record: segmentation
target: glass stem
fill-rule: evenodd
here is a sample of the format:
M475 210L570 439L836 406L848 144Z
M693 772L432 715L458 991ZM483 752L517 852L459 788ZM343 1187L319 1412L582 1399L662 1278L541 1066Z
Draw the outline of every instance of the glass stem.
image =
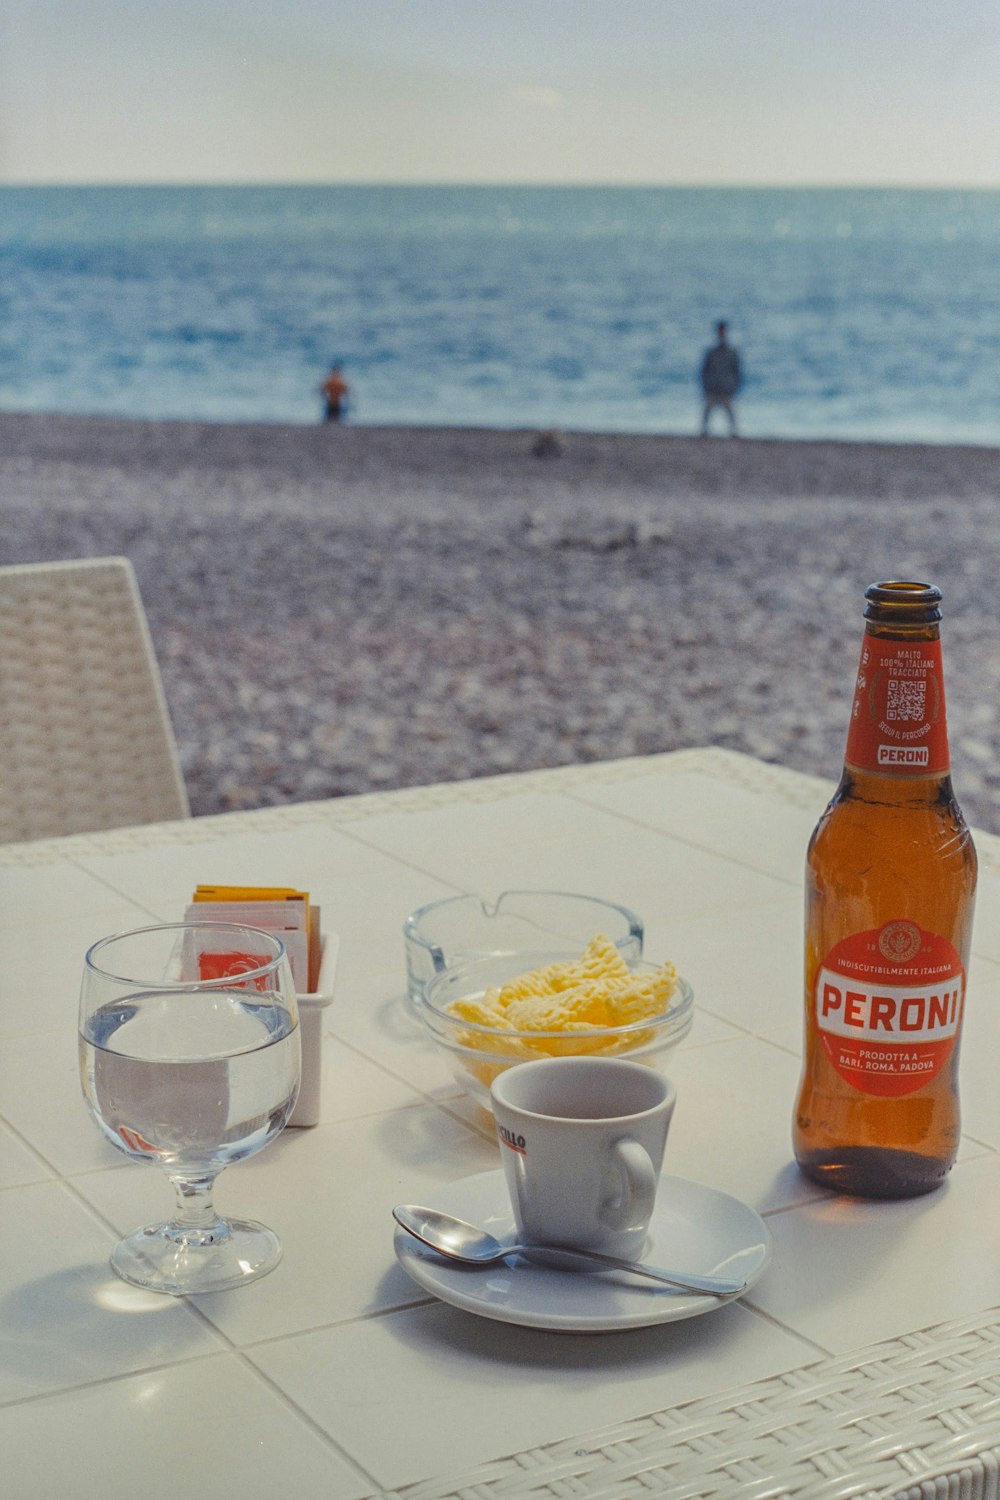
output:
M204 1176L190 1177L170 1176L176 1195L176 1218L169 1228L171 1236L192 1245L213 1243L226 1236L227 1227L215 1211L213 1195L215 1173Z

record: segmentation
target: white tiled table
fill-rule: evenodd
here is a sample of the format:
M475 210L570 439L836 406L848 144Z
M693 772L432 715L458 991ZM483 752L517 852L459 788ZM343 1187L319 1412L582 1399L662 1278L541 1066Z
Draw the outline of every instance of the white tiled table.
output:
M995 1305L1000 1303L1000 1118L995 1061L1000 1040L1000 864L994 839L979 836L982 872L962 1072L965 1137L947 1187L927 1198L883 1206L829 1198L800 1178L790 1159L790 1117L800 1064L803 847L830 787L724 751L691 752L0 848L0 1492L14 1500L202 1493L349 1500L375 1495L713 1495L764 1494L763 1478L787 1462L787 1494L808 1450L839 1496L867 1493L852 1466L886 1461L874 1440L899 1428L896 1407L907 1395L921 1419L948 1420L957 1456L1000 1434L987 1394L1000 1384ZM738 1195L766 1216L776 1245L772 1265L747 1300L691 1321L613 1335L561 1335L479 1320L427 1297L394 1262L390 1208L397 1200L428 1201L451 1180L499 1165L496 1144L405 1006L401 922L414 907L447 894L528 886L581 890L627 903L645 918L647 957L674 959L696 988L697 1020L670 1065L680 1096L668 1148L669 1170ZM325 1014L323 1123L286 1134L260 1157L220 1177L219 1207L258 1215L280 1232L286 1257L274 1274L245 1289L188 1302L137 1293L111 1275L106 1258L117 1235L169 1209L169 1189L155 1170L122 1162L87 1119L76 1074L76 1001L82 952L97 936L151 919L177 920L197 881L298 884L311 890L342 942L336 1001ZM858 1402L860 1423L818 1460L814 1430L840 1431ZM900 1460L914 1474L927 1455Z

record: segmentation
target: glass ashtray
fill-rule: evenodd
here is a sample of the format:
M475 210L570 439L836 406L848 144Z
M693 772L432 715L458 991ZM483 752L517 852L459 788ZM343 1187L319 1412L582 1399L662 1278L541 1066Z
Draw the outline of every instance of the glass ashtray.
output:
M419 1008L433 979L447 970L485 960L527 955L549 948L578 953L599 932L613 942L629 965L641 958L644 932L640 918L629 908L591 896L553 891L506 891L492 904L476 894L450 897L423 906L406 918L403 928L409 1001Z

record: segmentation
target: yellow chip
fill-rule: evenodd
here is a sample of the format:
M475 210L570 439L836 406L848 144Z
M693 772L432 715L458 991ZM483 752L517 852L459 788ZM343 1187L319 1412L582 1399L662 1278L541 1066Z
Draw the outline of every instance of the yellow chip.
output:
M506 983L500 990L500 1001L504 1004L532 995L557 995L573 989L586 980L627 980L630 972L626 962L617 948L605 935L599 934L590 941L580 958L556 962L525 973Z
M500 988L489 988L479 1000L466 999L453 1002L447 1009L456 1018L486 1029L490 1032L467 1032L459 1040L464 1046L516 1059L523 1057L631 1050L644 1044L651 1034L631 1032L625 1037L608 1037L606 1030L630 1026L665 1012L678 983L674 965L667 963L651 974L634 974L614 944L600 933L589 942L580 958L546 965L516 977Z
M595 1028L607 1025L606 989L598 982L591 981L556 995L528 996L511 1005L505 1014L515 1030L558 1031L582 1026Z
M588 945L579 964L584 978L622 980L627 981L631 972L619 949L605 935L598 935Z
M494 1027L507 1024L502 1013L484 997L481 1001L470 999L461 999L452 1003L448 1008L450 1014L464 1021L483 1026Z
M526 997L553 994L561 987L560 982L564 965L553 964L542 969L530 971L506 983L498 993L499 1004L503 1006Z
M672 965L666 964L651 975L632 976L624 986L608 991L607 1002L610 1019L608 1024L619 1026L650 1018L665 1011L676 988L677 975Z

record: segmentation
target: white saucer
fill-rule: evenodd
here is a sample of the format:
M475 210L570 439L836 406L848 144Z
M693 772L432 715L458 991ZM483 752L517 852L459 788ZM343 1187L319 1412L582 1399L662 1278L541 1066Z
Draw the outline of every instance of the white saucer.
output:
M446 1302L480 1316L520 1325L560 1331L597 1332L648 1326L702 1315L721 1305L718 1299L702 1294L692 1295L611 1273L567 1272L536 1266L520 1257L488 1267L476 1268L447 1262L400 1228L395 1229L394 1248L399 1262L416 1283ZM770 1235L762 1220L749 1206L726 1194L681 1178L662 1176L644 1258L652 1264L747 1280L748 1287L760 1277L772 1253ZM514 1223L502 1169L465 1178L434 1194L433 1206L479 1225L503 1242L514 1242Z

